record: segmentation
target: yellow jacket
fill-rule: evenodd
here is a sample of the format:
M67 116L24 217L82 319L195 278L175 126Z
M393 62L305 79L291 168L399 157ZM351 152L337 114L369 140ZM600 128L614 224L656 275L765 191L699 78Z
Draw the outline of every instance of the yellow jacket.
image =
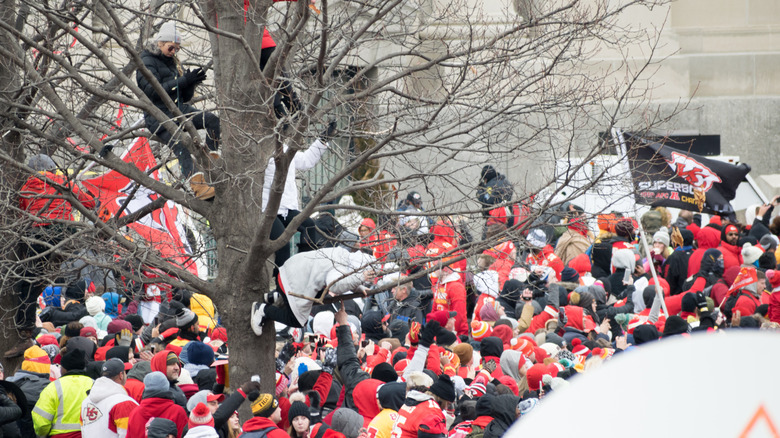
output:
M190 300L190 309L199 317L199 327L201 332L206 332L216 326L217 324L215 313L215 308L211 299L205 295L194 293Z
M78 374L65 375L49 384L41 393L38 401L32 411L32 416L35 433L39 436L50 436L70 432L81 431L80 417L82 401L87 397L87 391L91 389L93 381L90 377Z

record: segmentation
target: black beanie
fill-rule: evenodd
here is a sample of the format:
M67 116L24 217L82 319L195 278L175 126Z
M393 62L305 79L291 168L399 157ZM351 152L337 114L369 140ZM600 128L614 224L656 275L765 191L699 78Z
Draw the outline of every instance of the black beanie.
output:
M643 295L642 293L644 303L646 308L651 308L656 294L656 290L654 285L650 285L652 286L647 286L643 291Z
M132 314L124 317L125 321L130 322L132 327L133 331L137 331L138 330L142 327L144 326L144 321L142 317L140 315L136 314Z
M379 380L386 383L394 382L398 380L398 375L393 366L386 362L382 362L376 366L375 366L371 374L371 378Z
M84 301L86 297L86 292L88 288L87 280L82 278L73 283L68 285L65 290L65 298L69 300L73 300Z
M669 317L666 321L663 332L663 337L666 337L686 333L688 333L690 329L688 323L679 316L675 315Z
M436 336L436 344L442 346L449 346L455 343L458 339L456 335L452 332L443 328L442 328Z
M311 421L311 417L310 412L308 406L304 403L300 401L296 401L291 404L288 413L287 418L289 419L289 423L292 424L293 419L299 416L304 416Z
M319 370L311 370L299 375L298 380L298 387L301 392L312 390L316 382L320 375L321 371ZM397 379L397 373L396 376Z
M658 340L659 336L657 328L651 324L645 324L639 326L634 329L633 336L634 340L634 344L638 346L646 343Z
M499 337L490 336L485 338L480 341L480 354L483 358L489 356L496 357L500 357L503 351L503 342Z
M493 412L493 396L486 394L477 400L475 409L477 416L492 416Z
M456 396L454 385L449 376L443 373L434 383L430 388L430 392L444 400L451 402L455 402Z
M85 370L87 363L86 357L82 351L78 349L69 349L61 359L61 364L62 368L64 368L66 372L69 372L81 370Z
M685 294L682 298L681 305L681 312L687 312L692 313L696 311L697 305L696 295L690 292Z

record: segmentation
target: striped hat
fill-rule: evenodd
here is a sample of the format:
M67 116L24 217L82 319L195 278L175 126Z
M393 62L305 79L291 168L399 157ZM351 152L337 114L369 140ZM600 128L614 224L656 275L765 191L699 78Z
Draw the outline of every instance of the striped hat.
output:
M35 345L24 351L24 359L20 368L25 371L47 374L50 372L51 362L48 354L40 347Z
M510 341L511 346L513 350L520 351L523 355L527 357L531 355L535 346L533 342L526 337L521 336Z
M579 338L572 339L572 353L578 356L588 356L590 353L590 349L585 346Z
M190 414L188 421L188 428L191 429L198 426L209 426L214 427L214 419L209 409L205 403L199 402L195 407Z
M492 335L492 328L486 322L474 320L471 324L471 330L472 338L476 341L480 341L483 339Z
M277 400L273 395L266 393L261 393L251 404L251 409L254 416L269 417L275 411L279 404Z

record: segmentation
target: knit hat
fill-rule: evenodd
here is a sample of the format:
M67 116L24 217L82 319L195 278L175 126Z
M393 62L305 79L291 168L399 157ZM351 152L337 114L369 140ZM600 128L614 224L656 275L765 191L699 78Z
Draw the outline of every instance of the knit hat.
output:
M382 362L376 365L371 373L371 378L379 380L386 383L393 382L397 381L398 377L397 373L392 365L386 362Z
M426 374L422 372L418 371L413 371L405 376L408 389L416 387L423 387L430 388L434 383L432 378Z
M552 368L540 363L541 364L536 364L529 368L526 373L526 377L529 389L533 391L538 391L541 385L542 379L544 375L551 375L555 374L557 377L557 373Z
M579 275L576 270L572 268L567 266L562 270L561 275L561 282L570 282L575 283L579 281Z
M107 331L108 335L113 335L117 333L120 333L122 329L132 330L132 326L129 322L119 319L115 319L109 323L107 327Z
M105 361L102 366L100 376L105 377L112 378L122 373L125 369L125 365L123 361L117 358L112 358Z
M772 269L766 271L765 275L767 280L771 286L773 292L780 289L780 270L770 270Z
M148 392L150 393L157 394L169 391L170 389L170 384L165 374L158 371L154 371L149 373L145 376L143 380L144 386L144 393Z
M749 243L745 243L741 252L743 258L744 264L753 265L759 258L763 253L763 252L760 248L756 247Z
M590 349L582 344L582 339L576 338L571 341L572 349L572 353L578 356L588 356L590 353Z
M611 264L614 269L625 269L623 280L627 284L630 280L636 264L636 258L632 250L626 249L621 249L614 252L611 259Z
M88 290L94 292L95 287L91 280L87 278L81 278L75 282L68 285L66 289L64 294L66 299L72 300L76 300L80 301L85 299L86 293Z
M83 370L87 367L87 361L84 352L78 349L70 349L70 347L63 357L62 355L60 365L68 372L72 371Z
M759 242L760 246L766 250L764 251L774 252L777 248L780 243L780 239L776 236L772 234L767 234L762 236Z
M210 366L214 361L215 357L213 348L203 342L197 341L190 341L186 347L189 364Z
M49 375L51 363L49 355L40 347L35 345L24 351L24 360L21 365L21 370L45 374Z
M294 419L299 416L303 416L311 421L311 417L308 406L304 403L300 401L294 401L289 408L287 417L290 424Z
M690 327L686 321L679 316L675 315L671 315L666 321L663 332L663 338L667 337L680 334L687 333L690 331Z
M159 31L155 37L155 42L172 42L178 44L180 44L182 41L181 35L177 29L176 22L172 21L169 21L162 24Z
M473 348L470 344L466 343L462 343L457 345L453 348L453 352L457 355L460 361L461 366L465 366L472 360L473 354Z
M670 237L668 229L663 226L653 235L653 242L662 242L665 246L669 247L670 243Z
M176 326L181 329L187 328L195 322L198 318L195 313L188 309L184 308L179 312L177 312L176 321Z
M430 392L444 400L451 402L454 402L456 398L455 388L453 382L447 374L442 374L430 388Z
M426 315L426 323L432 320L439 322L440 326L445 327L449 319L456 317L457 312L440 311L435 311Z
M480 341L485 338L492 335L492 328L486 322L474 320L471 324L471 330L472 338L476 341Z
M167 438L169 435L178 436L178 431L176 423L169 419L160 417L155 417L146 425L147 438Z
M124 319L131 324L132 328L132 331L137 331L144 326L144 321L142 316L137 314L132 314L124 316Z
M207 405L203 403L198 403L189 415L188 424L189 429L200 426L209 426L214 427L214 419Z
M44 345L41 347L48 355L51 360L52 360L60 353L60 349L58 345L56 344L47 344L49 345Z
M95 296L91 296L93 297L88 298L85 303L86 309L91 316L94 316L99 313L104 311L105 307L105 301L101 297Z
M592 265L588 256L588 255L583 253L575 257L569 261L568 266L575 270L580 276L584 275L586 273L591 271Z
M265 417L269 417L276 410L279 405L278 401L273 395L266 393L262 393L254 400L252 402L250 407L254 416ZM361 424L362 426L362 419Z
M536 248L544 248L547 244L547 237L544 231L538 228L529 232L526 238L529 245Z
M333 412L331 423L331 428L334 430L343 434L348 438L357 438L364 422L363 418L360 414L353 410L348 408L339 408Z

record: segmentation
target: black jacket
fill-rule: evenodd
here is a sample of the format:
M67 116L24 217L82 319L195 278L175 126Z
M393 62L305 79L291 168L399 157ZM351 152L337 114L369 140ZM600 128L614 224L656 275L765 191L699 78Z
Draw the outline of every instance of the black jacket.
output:
M179 74L174 59L166 56L154 45L143 51L140 56L145 66L157 80L168 95L183 113L192 112L196 110L186 103L191 100L195 92L195 84L189 84L185 78ZM172 114L165 105L161 97L140 70L136 74L136 80L138 85L155 106L171 118ZM150 123L148 114L144 114L148 124Z
M664 267L664 276L670 287L670 295L675 295L684 291L683 286L688 276L688 262L694 250L690 248L686 250L679 249L675 249L666 261Z
M408 323L415 321L422 324L424 321L422 310L422 306L420 300L419 295L413 288L407 298L400 302L391 297L387 299L384 303L390 316L390 322L394 320L399 319Z
M63 310L55 307L50 307L39 315L42 322L51 322L55 327L65 325L73 321L77 321L89 314L84 304L80 302L70 301Z

